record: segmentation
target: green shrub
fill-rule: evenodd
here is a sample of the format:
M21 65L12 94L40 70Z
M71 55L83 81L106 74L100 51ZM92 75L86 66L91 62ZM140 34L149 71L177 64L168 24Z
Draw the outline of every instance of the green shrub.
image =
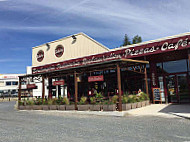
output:
M27 102L26 100L26 105L34 105L34 101L32 100L28 100Z
M65 105L66 103L66 105L70 104L69 99L67 97L63 97L61 104Z
M118 101L118 97L119 96L115 95L111 98L112 103L116 104Z
M136 97L135 95L129 95L128 102L129 103L133 103L137 102Z
M108 100L107 100L102 103L105 105L110 105L114 104L112 101Z
M42 99L41 98L37 98L37 100L33 103L36 105L42 105Z
M96 104L96 98L94 97L90 97L90 103L92 104Z
M86 104L87 98L88 97L82 96L80 100L79 104L82 105Z
M51 99L48 100L48 105L52 105L53 104L53 100Z
M102 103L103 101L103 96L101 92L95 94L97 95L95 96L96 100L98 103Z
M128 97L127 96L123 96L122 99L122 103L125 104L128 102Z

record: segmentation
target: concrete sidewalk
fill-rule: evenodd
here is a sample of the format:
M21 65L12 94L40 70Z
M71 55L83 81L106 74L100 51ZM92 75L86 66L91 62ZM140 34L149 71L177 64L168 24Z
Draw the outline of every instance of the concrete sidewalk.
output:
M181 104L152 104L152 105L136 109L130 110L125 112L125 115L138 116L155 116L172 117L180 117L188 119L190 119L190 106L188 103L187 105Z

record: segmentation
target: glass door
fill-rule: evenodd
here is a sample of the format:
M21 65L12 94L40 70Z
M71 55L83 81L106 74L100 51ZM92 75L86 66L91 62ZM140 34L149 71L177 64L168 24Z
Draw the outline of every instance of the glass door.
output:
M190 102L190 96L188 82L187 78L187 74L178 74L177 77L177 85L179 100L180 103L186 103Z
M178 95L177 92L178 91L176 85L177 87L177 84L176 75L170 75L166 77L167 90L168 94L168 102L171 103L178 103L179 101Z

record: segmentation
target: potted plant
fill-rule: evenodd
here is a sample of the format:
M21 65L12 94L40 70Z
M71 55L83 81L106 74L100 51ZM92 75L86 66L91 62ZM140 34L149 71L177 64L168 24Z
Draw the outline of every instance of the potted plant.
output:
M131 108L133 109L137 108L137 103L134 95L130 95L127 97L129 97L128 99L128 103L131 103Z
M33 110L42 110L42 100L43 99L39 98L38 99L34 101L34 105L32 106Z
M48 105L49 105L49 109L52 110L57 110L58 106L57 102L59 101L55 98L56 99L51 99ZM51 104L50 105L50 103L51 103Z
M87 103L87 97L83 96L82 96L79 102L78 109L80 111L85 111L89 110L90 107Z
M27 100L26 103L25 109L27 110L31 110L33 108L34 102L33 100Z
M132 109L131 108L131 103L128 102L129 98L127 96L123 96L122 99L122 110L124 111Z
M60 110L66 110L66 105L69 105L69 99L67 97L63 97L61 102L60 103L59 107L57 108Z
M90 110L93 111L100 111L101 109L101 105L96 102L96 97L90 97Z
M118 97L119 96L115 95L111 98L111 102L110 100L105 101L103 105L103 111L116 111L116 105L118 98Z
M75 110L75 106L74 102L70 102L70 103L65 105L65 110Z
M18 109L20 110L24 110L25 109L24 102L22 101L18 101Z
M49 110L48 101L47 100L43 100L42 106L42 110Z

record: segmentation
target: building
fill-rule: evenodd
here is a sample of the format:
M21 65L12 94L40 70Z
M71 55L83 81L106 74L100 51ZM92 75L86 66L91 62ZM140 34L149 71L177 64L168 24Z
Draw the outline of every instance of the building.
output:
M102 91L107 96L114 94L119 94L119 103L121 106L121 95L124 93L131 93L136 92L140 89L149 94L151 99L153 102L158 101L176 103L190 103L190 81L189 76L190 72L190 33L186 33L172 36L123 47L110 50L84 34L81 33L71 36L33 48L32 65L32 74L20 77L20 82L24 82L27 79L33 81L34 79L39 81L42 86L41 95L43 99L45 96L50 97L62 94L68 97L76 103L81 96L85 95L89 95L90 90L94 88L99 91ZM156 88L160 88L161 99L156 98L152 91ZM46 87L48 91L44 91Z
M18 76L24 75L22 74L0 74L0 97L1 97L16 96L14 97L18 96L18 84L19 78Z

